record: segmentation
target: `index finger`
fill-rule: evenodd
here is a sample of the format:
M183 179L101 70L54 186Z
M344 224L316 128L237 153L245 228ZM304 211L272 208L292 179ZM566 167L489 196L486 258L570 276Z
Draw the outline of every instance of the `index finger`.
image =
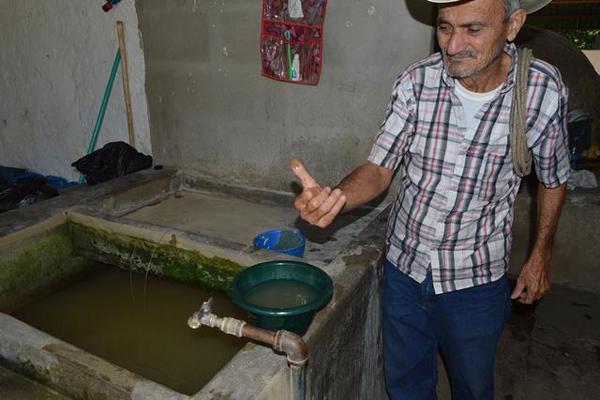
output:
M296 159L292 159L290 162L290 167L295 175L299 178L303 187L306 188L321 187L312 177L304 167L300 161Z
M521 295L523 292L525 288L525 285L518 279L515 287L511 294L511 299L518 299Z

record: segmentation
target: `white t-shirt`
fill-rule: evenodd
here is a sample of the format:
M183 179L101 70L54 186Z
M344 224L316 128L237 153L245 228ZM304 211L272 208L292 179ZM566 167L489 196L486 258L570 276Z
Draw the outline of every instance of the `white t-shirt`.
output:
M475 118L480 109L489 101L493 99L500 90L502 86L501 85L489 92L481 93L470 91L460 84L458 80L455 80L455 93L463 106L465 115L465 119L467 131L465 135L468 138L472 139L479 123L479 120Z

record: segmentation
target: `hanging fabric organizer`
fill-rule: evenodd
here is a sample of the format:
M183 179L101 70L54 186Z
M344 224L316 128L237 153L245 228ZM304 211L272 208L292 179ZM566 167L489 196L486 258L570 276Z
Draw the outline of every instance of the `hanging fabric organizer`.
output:
M327 0L263 0L263 8L261 26L260 47L262 67L262 75L275 80L310 85L317 85L319 81L322 62L322 36Z

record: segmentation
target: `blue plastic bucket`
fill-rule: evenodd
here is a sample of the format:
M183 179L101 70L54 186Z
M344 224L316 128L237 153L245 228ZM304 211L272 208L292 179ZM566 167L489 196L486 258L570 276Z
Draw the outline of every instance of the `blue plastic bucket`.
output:
M256 236L253 243L255 247L269 250L292 256L303 257L305 246L305 239L301 232L297 229L276 229L263 232Z

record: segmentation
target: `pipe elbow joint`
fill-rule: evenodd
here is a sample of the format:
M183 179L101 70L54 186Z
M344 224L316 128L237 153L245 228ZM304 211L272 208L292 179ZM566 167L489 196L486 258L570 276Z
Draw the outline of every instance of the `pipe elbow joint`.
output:
M287 357L287 361L292 365L297 366L302 366L308 361L308 346L301 336L291 332L283 330L280 330L276 332L274 343L275 350L285 353Z

